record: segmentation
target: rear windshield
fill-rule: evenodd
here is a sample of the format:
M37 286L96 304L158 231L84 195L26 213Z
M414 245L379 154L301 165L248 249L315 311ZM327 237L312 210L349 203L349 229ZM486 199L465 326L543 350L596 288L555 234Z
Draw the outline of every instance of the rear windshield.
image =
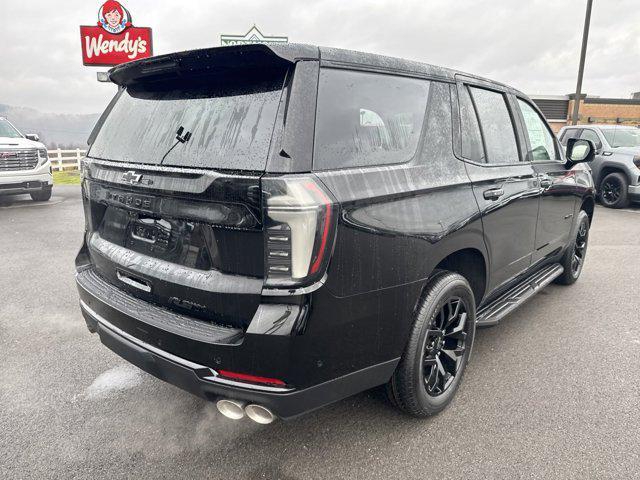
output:
M248 71L236 71L218 76L163 81L129 86L120 95L93 142L89 155L94 158L116 161L173 166L253 170L264 170L286 71L261 69Z

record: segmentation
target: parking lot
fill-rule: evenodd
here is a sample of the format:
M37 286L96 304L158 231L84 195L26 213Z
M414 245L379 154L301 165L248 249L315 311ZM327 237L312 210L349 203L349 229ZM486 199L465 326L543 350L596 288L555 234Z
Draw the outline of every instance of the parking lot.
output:
M145 374L111 352L87 331L77 304L73 261L81 240L83 225L80 191L77 186L57 186L50 203L34 204L28 196L0 199L0 478L228 478L308 479L313 478L629 478L640 473L640 207L617 211L597 207L584 271L578 283L570 287L551 286L496 327L479 331L472 360L452 406L434 419L420 420L406 417L389 406L380 390L369 391L292 421L263 426L247 421L233 422L219 415L215 406Z

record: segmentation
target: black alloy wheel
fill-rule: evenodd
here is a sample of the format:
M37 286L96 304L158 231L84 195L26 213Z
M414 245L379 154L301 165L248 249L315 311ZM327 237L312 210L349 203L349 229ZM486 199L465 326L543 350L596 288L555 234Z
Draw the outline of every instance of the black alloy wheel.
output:
M582 271L584 264L587 251L590 225L590 220L588 215L584 210L580 210L577 216L572 242L567 246L560 263L564 270L562 274L553 281L563 285L570 285L576 282Z
M626 176L620 172L612 172L605 177L601 182L599 196L603 205L610 208L623 208L629 205L628 192L628 184Z
M409 337L403 355L387 385L387 393L390 400L394 405L409 414L418 417L424 417L437 414L450 404L461 381L472 350L476 319L474 294L467 280L459 274L454 272L439 270L434 273L422 292Z
M452 384L459 370L466 347L466 341L468 326L467 321L468 317L467 308L463 299L459 297L451 297L442 307L437 315L433 318L430 328L427 333L423 356L423 373L427 394L435 397L443 394Z
M589 226L588 222L582 221L579 226L576 236L571 264L571 274L576 277L578 277L583 266L587 247Z
M621 193L621 186L617 179L613 178L603 183L602 188L602 198L605 204L614 204L620 199Z

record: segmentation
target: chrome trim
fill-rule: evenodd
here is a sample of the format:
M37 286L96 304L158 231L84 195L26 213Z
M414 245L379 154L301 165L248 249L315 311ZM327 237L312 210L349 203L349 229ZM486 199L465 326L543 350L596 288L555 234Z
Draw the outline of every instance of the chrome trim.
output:
M123 274L118 270L116 268L116 275L119 280L124 283L135 288L139 289L148 293L151 292L151 286L143 283L127 276Z
M113 161L100 159L93 157L85 157L87 163L93 163L110 167L115 167L123 169L151 172L165 172L185 174L189 174L206 175L215 177L224 176L217 171L194 167L175 167L156 164L147 164Z
M322 287L325 283L327 279L327 273L325 273L323 277L318 281L308 286L304 287L293 288L279 287L267 288L269 287L263 287L262 292L262 296L290 296L306 294L311 293L317 290Z
M116 334L123 337L129 341L166 359L194 370L207 370L212 372L216 375L218 374L208 367L195 363L172 354L147 343L131 335L112 324L92 309L82 300L80 300L80 306L90 315L104 327Z
M84 310L105 328L131 342L138 346L172 362L186 367L192 369L200 379L218 384L235 387L258 391L277 393L283 393L295 390L290 387L282 387L260 386L231 380L220 377L216 371L210 368L182 358L160 349L141 340L131 335L112 324L92 309L82 300L80 300L80 307Z

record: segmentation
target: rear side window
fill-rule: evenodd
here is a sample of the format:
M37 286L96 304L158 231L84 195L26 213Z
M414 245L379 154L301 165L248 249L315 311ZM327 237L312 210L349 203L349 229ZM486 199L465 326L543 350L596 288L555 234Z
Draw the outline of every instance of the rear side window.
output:
M177 79L131 85L121 93L99 131L89 152L91 157L107 160L172 166L256 170L264 170L286 71L263 69L259 71L246 69L236 69L218 75L196 78L182 77Z
M459 105L461 121L462 151L462 156L467 159L478 162L484 162L485 159L478 121L469 93L466 87L459 90Z
M429 81L425 80L365 72L326 68L321 70L318 95L314 153L314 168L318 170L391 164L408 161L415 155L422 128L430 85Z
M518 99L518 104L520 108L524 121L529 140L530 148L527 154L527 161L534 161L557 160L558 156L556 150L556 146L554 138L545 122L535 110L525 101Z
M469 87L476 107L488 157L488 163L503 164L512 164L520 161L514 128L506 102L506 98L502 93L475 87Z

